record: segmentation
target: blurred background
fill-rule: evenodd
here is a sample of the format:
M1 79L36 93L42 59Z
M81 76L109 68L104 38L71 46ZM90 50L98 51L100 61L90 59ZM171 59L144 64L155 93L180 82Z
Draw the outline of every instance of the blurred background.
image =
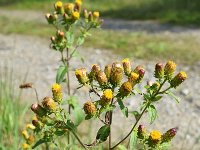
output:
M200 97L199 99L200 91L199 89L200 85L200 0L83 0L83 7L95 11L99 11L101 16L104 20L102 28L92 31L93 36L89 37L80 52L85 59L84 66L88 66L94 63L97 63L103 66L114 61L119 61L125 57L129 57L133 62L133 66L139 65L143 65L147 73L144 81L153 80L153 76L154 64L158 62L165 62L170 59L177 63L177 69L186 71L188 74L188 80L177 90L176 94L182 99L179 105L169 98L167 98L157 106L159 109L159 117L155 124L149 127L153 129L155 128L164 131L172 127L179 127L178 135L173 144L172 149L185 150L200 150L200 132L199 128L200 124ZM50 92L50 86L55 80L56 70L58 67L59 55L49 48L50 38L55 33L54 28L48 25L44 16L48 12L52 12L53 8L54 0L0 0L0 101L0 149L17 149L21 140L20 131L26 118L24 115L28 109L29 105L35 100L33 91L23 92L18 90L18 85L24 81L33 82L38 90L40 98L47 96ZM116 125L116 131L122 131L122 135L126 134L130 128L131 120L129 120L126 126L128 130L124 131L123 124L121 127ZM83 65L76 58L72 63L74 69ZM72 86L74 89L78 86L72 71ZM131 101L129 105L132 109L136 106L135 102ZM77 93L87 98L87 94L83 94L84 90ZM120 140L117 136L114 142ZM63 2L68 2L71 0L63 0Z

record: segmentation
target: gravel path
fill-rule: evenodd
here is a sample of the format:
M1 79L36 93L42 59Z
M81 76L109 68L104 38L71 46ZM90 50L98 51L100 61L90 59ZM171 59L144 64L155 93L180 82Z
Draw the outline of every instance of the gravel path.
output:
M1 67L1 71L7 61L7 65L13 68L16 82L16 85L19 85L28 70L28 74L27 81L33 82L38 90L40 99L41 98L50 94L50 85L54 82L55 76L55 72L58 66L59 56L54 50L50 50L48 46L49 42L43 39L26 36L14 35L0 35L0 51ZM178 149L191 150L199 150L200 145L197 141L200 135L199 125L200 127L200 103L199 98L200 92L199 88L200 84L199 66L194 67L195 69L178 65L178 69L181 69L187 71L189 75L189 79L178 89L176 94L180 96L182 100L180 104L178 104L169 98L164 98L164 100L157 105L159 114L158 120L150 128L159 129L164 132L167 129L173 127L179 127L179 131L176 139L173 141L174 149ZM96 49L81 49L80 52L83 57L86 58L85 63L81 64L79 59L74 59L70 64L75 68L83 66L91 66L91 64L96 63L100 64L102 67L106 64L118 60L123 59L119 56L116 56L107 51ZM116 130L115 131L121 132L125 135L130 130L130 126L134 120L126 119L125 120L120 112L119 115L115 116L116 120L114 120L115 124L113 125ZM152 74L153 74L154 62L147 62L139 60L134 60L134 66L140 64L144 66L146 70L145 80L142 85L144 85L146 80L153 79ZM134 97L127 101L131 110L138 106L140 97ZM88 98L87 89L84 88L78 91L77 95L81 96L80 102L84 102ZM23 92L23 98L33 104L34 99L32 91ZM78 86L76 79L74 77L74 73L72 70L71 74L73 90ZM126 121L129 123L118 125L118 121ZM146 124L146 118L140 122ZM114 141L118 141L117 135Z
M55 51L48 49L49 41L34 37L15 35L0 35L0 70L2 70L5 65L13 68L14 72L16 87L22 82L26 72L28 72L27 81L33 82L38 90L39 96L41 98L50 94L50 85L54 83L56 70L58 67L59 56ZM178 69L184 70L188 72L189 79L178 89L176 94L183 100L178 104L169 98L164 98L164 100L157 105L159 114L159 118L154 124L149 127L152 129L158 129L164 132L166 129L174 127L179 127L179 131L176 138L173 142L174 149L187 150L200 150L200 132L199 128L200 124L200 101L199 97L200 93L199 86L200 88L200 63L198 63L194 66L190 67L178 65ZM111 20L105 20L103 28L109 29L139 31L145 31L151 33L165 32L172 35L176 34L187 35L194 35L200 38L200 30L195 28L189 28L167 25L162 25L149 21L145 22L133 21ZM75 68L89 66L94 63L100 64L103 68L104 65L112 62L121 60L122 58L107 51L96 49L80 49L80 53L85 59L85 63L81 64L79 58L72 60L71 65ZM26 11L14 11L0 10L0 16L4 16L21 19L24 21L35 21L45 23L44 15L40 12ZM114 124L115 131L125 134L130 130L130 126L134 120L124 119L121 113L115 117ZM145 80L143 86L147 80L152 79L153 70L155 62L148 62L140 60L134 60L134 66L140 64L144 66L146 70ZM32 91L29 90L23 93L23 99L32 103L35 99ZM131 110L138 106L140 97L135 97L127 101ZM82 103L88 98L87 89L83 88L76 93L81 97L80 102ZM70 76L72 80L72 88L74 89L79 85L74 77L74 72L72 71ZM118 122L122 122L127 120L128 124L118 124ZM146 117L140 122L146 124ZM114 142L120 140L115 136Z

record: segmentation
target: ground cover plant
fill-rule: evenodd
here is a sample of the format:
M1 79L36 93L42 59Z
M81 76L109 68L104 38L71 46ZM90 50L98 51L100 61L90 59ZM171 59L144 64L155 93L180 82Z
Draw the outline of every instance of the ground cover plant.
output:
M137 85L141 83L145 74L145 69L141 66L132 67L130 60L127 58L121 61L106 65L103 69L95 63L89 72L84 68L77 68L74 73L80 85L75 91L71 91L70 76L69 72L72 71L70 60L76 57L80 57L80 62L83 61L78 52L78 48L84 43L88 36L91 36L90 31L93 28L99 28L102 23L99 11L90 11L83 9L81 0L77 0L73 3L64 3L58 0L54 5L54 13L46 13L46 18L49 24L55 27L55 36L51 36L51 48L60 54L61 63L56 76L55 82L52 86L52 96L44 95L42 102L37 96L37 90L35 89L37 100L38 102L31 105L31 109L35 115L22 132L24 139L22 146L23 149L28 149L35 148L42 145L47 149L55 148L60 149L64 147L60 147L59 140L62 137L66 137L64 149L89 149L98 148L99 144L105 143L108 139L108 145L104 147L110 150L118 148L129 149L168 149L170 145L171 140L176 136L177 128L167 129L165 133L161 133L158 128L149 132L144 125L139 125L140 120L147 112L150 124L154 122L158 115L154 104L162 100L163 95L168 95L172 97L178 102L180 100L171 92L178 87L187 78L187 74L183 70L175 75L176 65L172 60L168 61L165 65L161 63L156 63L154 70L155 81L149 81L143 90L137 88ZM119 108L125 117L134 117L135 121L128 134L117 143L112 144L112 129L113 111ZM89 120L93 118L103 124L96 133L96 138L90 143L84 143L78 134L77 128L83 120ZM76 91L83 87L89 88L89 94L93 94L97 96L86 101L82 107L78 104L74 96ZM130 112L124 102L127 98L138 94L142 96L142 101L141 105L137 110ZM33 84L26 83L19 86L23 89L34 88ZM63 92L64 82L66 85L67 90L66 97ZM129 140L129 146L123 145L124 140Z

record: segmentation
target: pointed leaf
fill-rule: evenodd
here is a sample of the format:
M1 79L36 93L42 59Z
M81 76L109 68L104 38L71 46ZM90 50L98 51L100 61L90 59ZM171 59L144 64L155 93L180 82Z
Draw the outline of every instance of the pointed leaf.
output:
M33 149L34 149L38 146L46 142L46 140L45 139L41 139L39 140L38 140L32 148Z
M60 83L64 81L66 73L67 73L68 69L66 66L62 65L60 65L57 71L56 79L56 83L60 84Z
M110 128L109 125L105 125L103 126L98 130L96 138L98 141L99 139L101 143L102 142L106 141L108 136L109 136L110 132Z
M137 121L140 115L141 114L137 111L134 111L130 113L133 114L135 117L136 121Z
M157 117L157 111L155 107L156 106L150 105L147 110L148 110L149 119L151 124L154 122Z
M121 101L123 100L118 99L117 101L123 114L127 117L128 117L128 108L124 106L123 102Z
M134 130L131 134L130 143L129 144L130 150L136 150L137 138L137 130Z
M165 92L165 93L171 97L175 100L176 100L177 103L180 103L180 98L174 95L172 92L169 91Z
M76 125L74 126L78 126L85 118L84 117L85 115L83 111L80 107L76 107L73 112L75 120L74 124Z

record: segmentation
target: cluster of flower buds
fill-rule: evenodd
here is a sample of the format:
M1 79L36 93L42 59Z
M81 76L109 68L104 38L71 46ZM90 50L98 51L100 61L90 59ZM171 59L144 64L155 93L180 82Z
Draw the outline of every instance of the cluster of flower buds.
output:
M168 61L165 66L161 63L157 63L155 67L155 72L154 76L158 79L164 79L168 81L170 83L171 87L175 88L181 84L186 78L187 80L187 75L184 71L180 71L175 77L174 75L176 68L176 64L172 61Z
M22 148L25 149L30 149L32 144L35 142L35 138L33 134L33 131L37 128L35 126L31 124L27 124L26 126L26 130L25 128L22 132L23 137L26 142L22 144Z

